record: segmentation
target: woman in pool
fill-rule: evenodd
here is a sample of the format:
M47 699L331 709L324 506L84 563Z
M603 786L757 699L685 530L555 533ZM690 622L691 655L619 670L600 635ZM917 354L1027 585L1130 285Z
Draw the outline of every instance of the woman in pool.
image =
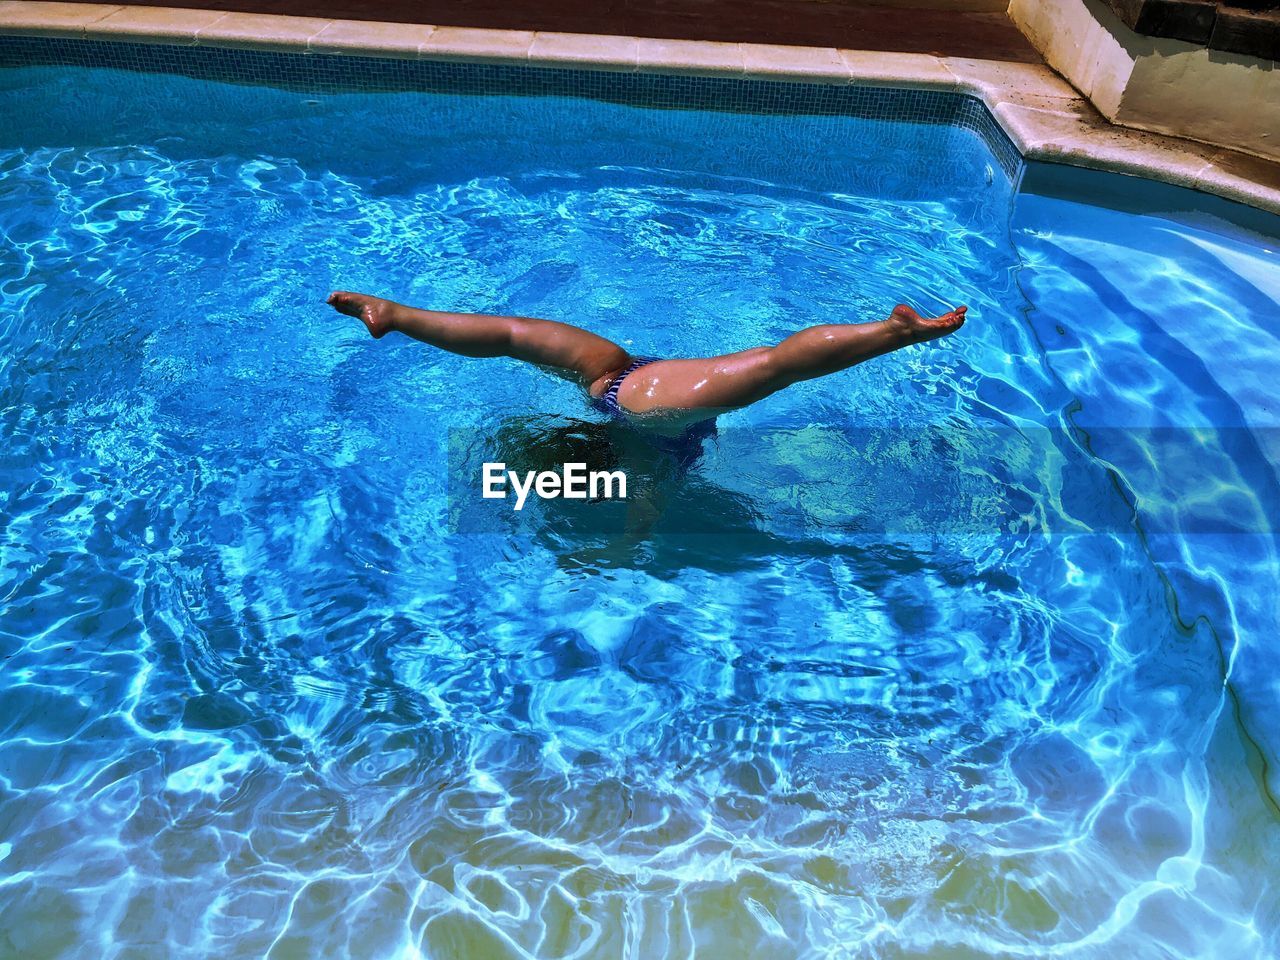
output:
M718 414L749 405L796 382L830 374L900 348L948 335L963 326L966 305L935 318L923 318L909 306L898 304L884 321L813 326L795 333L777 344L711 358L661 359L634 356L615 343L572 325L544 319L439 312L414 308L367 295L341 291L332 293L327 302L340 312L360 319L376 339L394 330L427 344L472 358L507 357L532 363L580 384L598 405L615 416L640 418L646 426L665 434L681 434L709 424Z

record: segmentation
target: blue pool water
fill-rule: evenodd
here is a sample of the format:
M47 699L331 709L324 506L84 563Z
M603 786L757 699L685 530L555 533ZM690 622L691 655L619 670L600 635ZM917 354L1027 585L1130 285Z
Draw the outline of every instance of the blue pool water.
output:
M1278 786L1277 553L1278 241L1216 223L1110 210L1015 190L976 136L959 128L830 117L728 115L551 98L296 93L113 71L37 67L0 70L0 957L690 958L1269 957L1280 951ZM720 437L683 477L652 468L661 516L642 542L627 542L614 504L477 513L467 456L554 460L560 449L611 450L572 386L509 362L462 360L392 336L377 343L322 304L334 286L377 292L432 308L544 315L585 325L642 353L703 356L773 342L810 322L876 319L900 299L932 312L965 301L973 318L957 336L792 389L721 420Z

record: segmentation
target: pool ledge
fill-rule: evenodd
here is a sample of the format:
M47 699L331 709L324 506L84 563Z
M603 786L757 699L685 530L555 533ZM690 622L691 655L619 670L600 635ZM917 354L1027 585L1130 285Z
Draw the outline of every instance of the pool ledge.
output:
M524 64L600 70L941 89L970 94L982 100L1025 159L1058 163L1143 177L1192 188L1280 215L1280 163L1190 140L1138 131L1109 123L1079 92L1045 65L855 50L416 25L126 5L0 0L0 35L39 35L125 42L259 49L299 53Z

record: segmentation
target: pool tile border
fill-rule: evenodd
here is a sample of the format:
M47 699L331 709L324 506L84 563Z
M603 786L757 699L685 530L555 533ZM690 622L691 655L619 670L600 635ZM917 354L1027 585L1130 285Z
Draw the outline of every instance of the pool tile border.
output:
M1006 138L1023 160L1053 162L1142 177L1191 188L1280 214L1280 163L1194 141L1141 132L1109 123L1070 85L1046 66L923 55L760 44L726 43L414 25L108 4L82 4L36 0L0 0L0 36L27 36L252 50L280 53L589 70L672 77L691 76L790 83L946 92L980 100L998 132L995 148ZM963 124L992 140L992 132L979 120L969 116Z
M173 73L225 83L258 83L308 93L417 91L421 92L534 96L582 97L656 109L689 109L731 113L848 116L875 120L941 124L977 135L1007 178L1015 182L1023 165L1017 149L979 99L955 90L839 83L813 84L738 75L700 76L646 72L624 61L620 69L608 69L607 61L588 71L573 63L563 66L544 61L511 63L429 57L392 56L300 55L267 47L231 49L200 44L141 44L102 39L35 36L0 36L0 65L50 64ZM311 42L325 45L327 31L322 31Z

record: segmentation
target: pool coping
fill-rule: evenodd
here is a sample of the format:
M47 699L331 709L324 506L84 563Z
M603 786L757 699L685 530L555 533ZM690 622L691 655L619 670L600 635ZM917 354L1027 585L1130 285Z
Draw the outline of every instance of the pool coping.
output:
M1063 164L1141 177L1200 191L1280 215L1280 162L1199 142L1131 129L1108 122L1078 91L1046 65L879 51L421 25L159 7L24 0L0 0L0 36L31 36L260 50L304 54L474 62L596 70L941 90L979 98L1025 160Z

